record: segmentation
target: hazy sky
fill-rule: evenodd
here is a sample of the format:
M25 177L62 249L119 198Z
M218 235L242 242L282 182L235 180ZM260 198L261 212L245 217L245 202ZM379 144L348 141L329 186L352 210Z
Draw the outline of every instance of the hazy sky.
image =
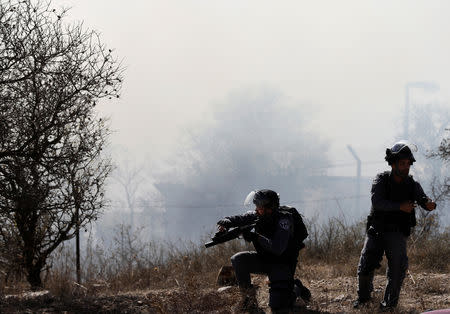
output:
M191 125L200 124L211 112L216 104L222 102L235 90L265 86L279 90L290 102L309 107L312 114L311 129L330 140L331 146L330 152L335 164L349 163L354 159L345 146L350 143L364 162L383 161L384 149L395 140L394 136L402 131L405 83L419 81L436 81L440 87L440 92L428 93L416 89L411 92L412 103L431 102L448 103L450 82L450 1L247 1L208 1L92 0L60 0L53 3L72 7L69 13L70 19L83 20L85 26L99 31L108 47L114 48L126 69L121 99L101 107L112 119L112 126L116 131L112 140L114 145L125 147L136 156L156 159L164 157L175 148L180 132ZM386 164L363 164L363 175L372 176ZM355 167L341 167L330 170L330 174L354 175Z

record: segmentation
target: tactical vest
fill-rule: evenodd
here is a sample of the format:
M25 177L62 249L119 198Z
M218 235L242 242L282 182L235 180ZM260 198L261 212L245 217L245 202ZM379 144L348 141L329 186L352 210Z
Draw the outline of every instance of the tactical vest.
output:
M285 212L286 212L292 215L293 220L294 224L294 235L295 245L297 246L298 250L300 250L305 247L304 243L303 242L308 236L308 232L306 227L303 221L302 215L296 210L296 208L288 206L280 206L280 211Z
M410 236L410 229L416 225L415 209L410 214L399 210L397 211L378 211L372 207L371 213L368 217L367 227L372 226L377 230L382 231L402 231L406 236ZM409 176L404 183L397 184L391 180L389 170L380 176L380 184L384 185L387 200L398 202L413 201L415 200L414 189L415 182L411 176Z
M256 241L253 242L255 249L266 261L276 263L290 264L297 261L299 250L297 247L296 242L294 238L294 234L291 234L289 238L287 247L283 253L279 256L269 252ZM256 224L255 229L256 232L268 238L272 238L279 227L279 221L283 218L288 218L292 223L292 228L294 228L294 220L291 213L284 211L278 210L274 211L270 219L263 220L259 219Z

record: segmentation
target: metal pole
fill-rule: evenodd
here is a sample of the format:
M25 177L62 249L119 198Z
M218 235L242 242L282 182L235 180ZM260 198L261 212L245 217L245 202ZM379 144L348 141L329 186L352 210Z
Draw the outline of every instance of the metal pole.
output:
M80 247L79 228L79 209L77 205L76 210L76 255L76 271L77 283L80 284L81 284L81 280L80 263Z
M347 145L347 147L350 152L353 156L357 162L356 184L356 195L355 206L355 210L359 210L360 208L360 194L361 174L361 161L359 157L358 157L356 153L350 145Z

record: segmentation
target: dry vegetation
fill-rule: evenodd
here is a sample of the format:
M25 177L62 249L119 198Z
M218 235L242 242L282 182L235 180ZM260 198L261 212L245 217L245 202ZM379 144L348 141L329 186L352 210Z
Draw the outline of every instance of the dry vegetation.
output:
M153 313L233 313L239 298L238 287L233 287L223 292L217 292L216 277L221 266L230 264L229 259L233 253L249 248L244 242L235 240L228 243L207 249L197 243L186 243L182 246L171 243L147 243L140 240L139 231L132 233L127 226L119 226L113 243L108 249L89 240L84 252L82 275L83 281L81 285L75 284L74 257L71 248L61 248L54 256L51 265L43 275L44 286L51 292L38 295L30 293L22 275L12 267L8 267L5 258L0 271L0 291L1 299L0 312L24 312L53 313L67 311L71 313L90 312ZM301 313L343 313L352 312L351 303L356 293L356 269L364 235L364 224L347 225L339 220L333 219L321 226L310 221L310 235L306 249L301 252L297 274L312 291L313 298L309 305L298 309ZM418 313L429 309L450 308L449 264L450 256L450 229L439 232L423 232L424 228L418 228L409 241L410 270L403 287L398 313ZM372 313L377 311L378 301L382 298L385 282L385 263L378 271L375 278L375 301L357 313ZM268 288L265 276L254 276L252 281L259 286L258 299L262 310L267 312Z

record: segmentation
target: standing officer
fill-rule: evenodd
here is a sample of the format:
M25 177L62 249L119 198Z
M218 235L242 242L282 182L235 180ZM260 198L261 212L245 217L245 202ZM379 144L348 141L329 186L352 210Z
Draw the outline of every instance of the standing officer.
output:
M436 204L427 197L420 184L409 175L410 166L416 161L411 150L417 151L417 147L404 141L396 143L392 148L386 150L386 155L385 159L391 167L391 171L387 171L377 175L372 185L371 194L372 207L367 222L367 233L358 266L358 298L353 304L355 308L370 300L373 287L374 270L379 267L384 252L388 260L387 277L387 283L383 300L380 305L381 311L391 311L397 306L401 287L408 265L406 241L411 232L411 228L416 225L415 210L416 204L429 211L436 209Z
M289 211L295 209L279 205L279 196L275 191L263 189L251 192L246 199L246 205L252 203L256 205L256 209L241 215L226 217L217 223L219 231L224 231L229 228L248 225L256 222L255 232L248 232L243 234L244 239L253 243L256 251L250 251L240 252L232 256L231 260L242 295L241 310L257 310L256 291L251 282L250 273L267 274L270 282L269 296L269 305L273 312L279 313L286 312L291 308L297 296L294 291L298 291L307 301L310 297L310 292L298 279L294 281L294 275L300 248L297 240L294 236L294 226L300 225L295 220L294 215Z

